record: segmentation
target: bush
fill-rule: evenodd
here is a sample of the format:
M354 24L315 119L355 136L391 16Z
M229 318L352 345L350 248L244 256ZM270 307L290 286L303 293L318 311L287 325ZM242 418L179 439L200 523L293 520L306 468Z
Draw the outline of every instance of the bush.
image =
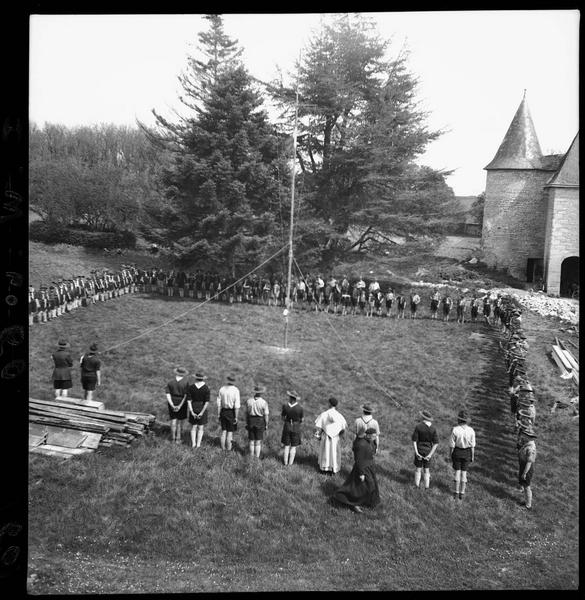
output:
M96 248L134 248L136 245L136 237L134 233L128 230L113 232L96 232L75 228L65 227L59 224L47 223L38 221L30 224L29 229L29 238L33 241L41 242L49 244L59 244L59 243Z

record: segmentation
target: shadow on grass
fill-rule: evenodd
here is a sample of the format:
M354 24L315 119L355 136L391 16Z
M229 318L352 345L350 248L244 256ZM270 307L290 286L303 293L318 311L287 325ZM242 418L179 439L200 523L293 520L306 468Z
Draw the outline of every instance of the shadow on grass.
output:
M485 369L478 384L471 390L468 400L468 407L472 418L471 425L475 426L477 439L476 460L471 470L475 471L499 484L510 486L513 482L510 477L509 470L515 463L516 459L514 434L510 427L508 379L503 359L498 347L499 333L490 327L485 329L489 336L480 351L486 354ZM498 485L485 484L486 489L498 497L507 497L510 495Z

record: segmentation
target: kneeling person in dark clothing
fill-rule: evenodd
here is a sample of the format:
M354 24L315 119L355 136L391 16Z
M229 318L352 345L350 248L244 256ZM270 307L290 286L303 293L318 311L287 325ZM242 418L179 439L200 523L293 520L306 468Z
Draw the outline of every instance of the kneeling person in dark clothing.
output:
M373 441L377 433L374 428L369 428L364 432L360 431L353 444L354 464L351 472L343 485L336 490L332 496L335 501L348 506L355 512L363 512L361 506L373 508L380 502L379 489L374 467L374 452Z

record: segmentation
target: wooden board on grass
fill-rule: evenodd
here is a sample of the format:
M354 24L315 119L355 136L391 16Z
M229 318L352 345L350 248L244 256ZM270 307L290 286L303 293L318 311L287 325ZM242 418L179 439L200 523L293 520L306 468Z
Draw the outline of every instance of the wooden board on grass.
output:
M94 451L88 448L69 448L51 444L46 444L43 446L39 446L39 448L42 448L63 453L63 454L74 455L80 455L89 453Z
M29 449L32 448L42 445L46 443L47 436L46 434L40 435L29 434L29 439L28 441Z
M47 448L44 446L39 446L30 449L29 451L32 453L41 454L49 456L60 457L66 459L70 459L73 455L59 451L55 451Z
M102 402L92 400L76 398L59 396L59 397L55 399L62 403L68 403L76 405L83 406L91 408L98 410L104 410L106 405Z
M79 448L86 439L88 434L83 431L73 430L65 428L58 428L52 426L48 427L47 441L47 445L53 445L72 449Z
M557 356L565 369L570 373L572 370L572 366L566 357L563 350L559 345L554 344L552 345L553 355Z
M29 422L29 435L33 435L38 436L46 435L47 431L47 426L45 425L34 423Z
M102 436L103 435L99 433L83 432L87 434L86 438L83 442L80 447L84 448L97 449L100 443Z

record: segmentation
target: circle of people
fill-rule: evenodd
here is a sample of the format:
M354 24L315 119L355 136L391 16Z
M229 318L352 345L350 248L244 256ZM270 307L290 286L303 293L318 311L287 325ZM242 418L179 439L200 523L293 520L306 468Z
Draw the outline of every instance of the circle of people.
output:
M521 324L521 308L511 297L492 293L484 298L483 314L487 323L499 327L505 341L504 350L509 383L510 410L516 432L519 469L518 482L524 494L524 506L529 510L532 506L531 484L536 456L535 433L534 427L536 414L534 391L526 375L526 357L528 346ZM379 502L378 486L373 465L373 457L378 451L380 430L369 406L364 405L363 415L354 422L354 467L347 480L333 497L359 511L361 505L374 506ZM167 383L166 394L173 442L181 442L182 421L188 420L191 426L191 446L199 449L209 415L210 391L201 372L195 373L193 382L185 368L179 367L174 371L175 379ZM54 293L59 294L61 284L65 289L63 311L121 295L138 291L149 291L139 268L123 266L122 272L92 272L92 277L55 282ZM345 419L337 410L337 400L331 397L329 408L319 415L315 423L315 434L320 442L318 462L322 473L337 473L340 469L339 437L348 428ZM466 490L468 465L474 460L475 432L468 424L469 416L462 410L450 438L451 457L454 471L454 496L462 500ZM426 489L430 484L430 461L438 445L436 429L432 425L432 415L423 409L412 437L414 447L415 485L419 487L422 480ZM222 449L230 450L240 407L240 395L233 376L228 376L226 384L220 388L217 398L217 413L221 428L220 442ZM292 389L280 414L284 422L281 440L284 450L284 465L292 465L301 439L301 425L303 414L299 395ZM261 397L265 389L257 385L245 405L250 455L260 458L264 432L268 426L269 410L266 400ZM73 364L69 343L62 338L53 354L54 368L52 377L55 397L66 396L72 386L71 371ZM101 384L101 362L98 357L98 348L95 342L79 360L84 398L91 399L96 387ZM439 301L435 292L431 298L431 316ZM60 314L56 305L50 309L56 317ZM206 296L214 290L206 290Z
M343 315L357 315L405 318L408 305L410 319L419 317L422 299L418 291L411 289L408 296L395 290L390 284L382 284L375 278L368 283L362 277L352 282L346 277L338 279L332 276L326 282L320 275L303 278L291 278L290 297L287 302L285 287L280 276L262 276L254 274L240 279L221 277L217 272L188 272L153 268L145 270L132 265L122 265L120 270L92 270L90 276L78 276L67 279L60 278L49 285L29 286L29 325L46 322L76 309L131 293L141 292L156 293L167 296L230 303L247 303L271 306L285 306ZM498 320L503 296L492 291L484 294L458 292L453 296L449 291L443 294L437 289L432 290L428 299L430 319L449 321L454 313L457 323L476 322L480 313L489 324Z

